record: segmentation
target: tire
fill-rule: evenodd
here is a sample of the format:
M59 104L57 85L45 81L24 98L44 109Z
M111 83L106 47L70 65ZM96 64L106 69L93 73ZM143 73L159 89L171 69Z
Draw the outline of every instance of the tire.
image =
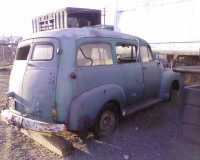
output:
M169 96L168 101L172 101L173 95L174 95L174 91L173 86L171 86L169 92Z
M168 101L171 101L175 98L173 98L175 95L176 97L179 91L179 83L177 82L173 82L171 85L169 92L169 96Z
M109 136L110 135L114 132L117 127L119 123L119 113L117 109L117 107L112 104L108 104L104 107L106 108L102 110L99 115L95 126L94 133L96 138L100 138Z

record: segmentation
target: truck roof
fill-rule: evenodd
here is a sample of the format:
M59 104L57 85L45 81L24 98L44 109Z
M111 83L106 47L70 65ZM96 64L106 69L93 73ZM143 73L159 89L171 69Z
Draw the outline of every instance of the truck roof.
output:
M118 32L114 31L111 31L103 29L97 29L90 27L86 27L84 28L71 28L55 30L47 31L40 32L32 34L32 35L25 38L23 40L31 39L35 38L50 37L55 37L59 38L62 37L66 37L76 39L84 38L89 37L101 37L125 39L136 39L140 40L140 43L142 43L146 44L147 42L141 38L134 36Z

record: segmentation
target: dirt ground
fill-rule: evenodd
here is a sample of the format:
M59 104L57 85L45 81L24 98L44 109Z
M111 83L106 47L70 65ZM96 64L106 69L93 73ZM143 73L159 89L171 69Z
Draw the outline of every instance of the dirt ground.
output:
M101 140L90 139L74 144L75 148L71 155L64 158L59 157L36 143L13 128L9 127L4 124L0 123L0 160L58 160L62 159L69 160L112 160L163 160L200 160L200 148L198 145L194 145L183 142L180 138L181 118L181 102L180 97L174 96L172 102L164 102L156 105L146 110L138 112L122 120L116 132L111 136ZM2 100L6 91L8 86L9 72L3 71L5 72L0 71L0 106L4 105Z

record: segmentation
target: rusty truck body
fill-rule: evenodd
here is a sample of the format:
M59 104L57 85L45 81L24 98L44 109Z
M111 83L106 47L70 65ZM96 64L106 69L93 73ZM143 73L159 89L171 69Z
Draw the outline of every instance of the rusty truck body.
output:
M121 116L125 116L159 102L170 99L171 93L171 89L180 89L182 84L181 77L176 73L169 69L163 67L161 63L155 58L148 43L144 40L138 37L107 30L88 28L73 28L67 29L37 33L19 43L16 57L10 77L9 90L7 94L8 98L8 109L1 111L1 118L8 123L18 127L41 132L46 132L56 134L67 131L78 133L92 131L100 136L104 136L113 132L117 125Z

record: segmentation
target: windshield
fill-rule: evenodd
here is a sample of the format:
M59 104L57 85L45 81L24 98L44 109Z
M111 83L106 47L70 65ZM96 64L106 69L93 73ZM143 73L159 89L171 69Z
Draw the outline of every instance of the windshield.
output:
M24 46L17 49L16 60L27 60L28 55L30 50L30 45L26 45L28 46Z

